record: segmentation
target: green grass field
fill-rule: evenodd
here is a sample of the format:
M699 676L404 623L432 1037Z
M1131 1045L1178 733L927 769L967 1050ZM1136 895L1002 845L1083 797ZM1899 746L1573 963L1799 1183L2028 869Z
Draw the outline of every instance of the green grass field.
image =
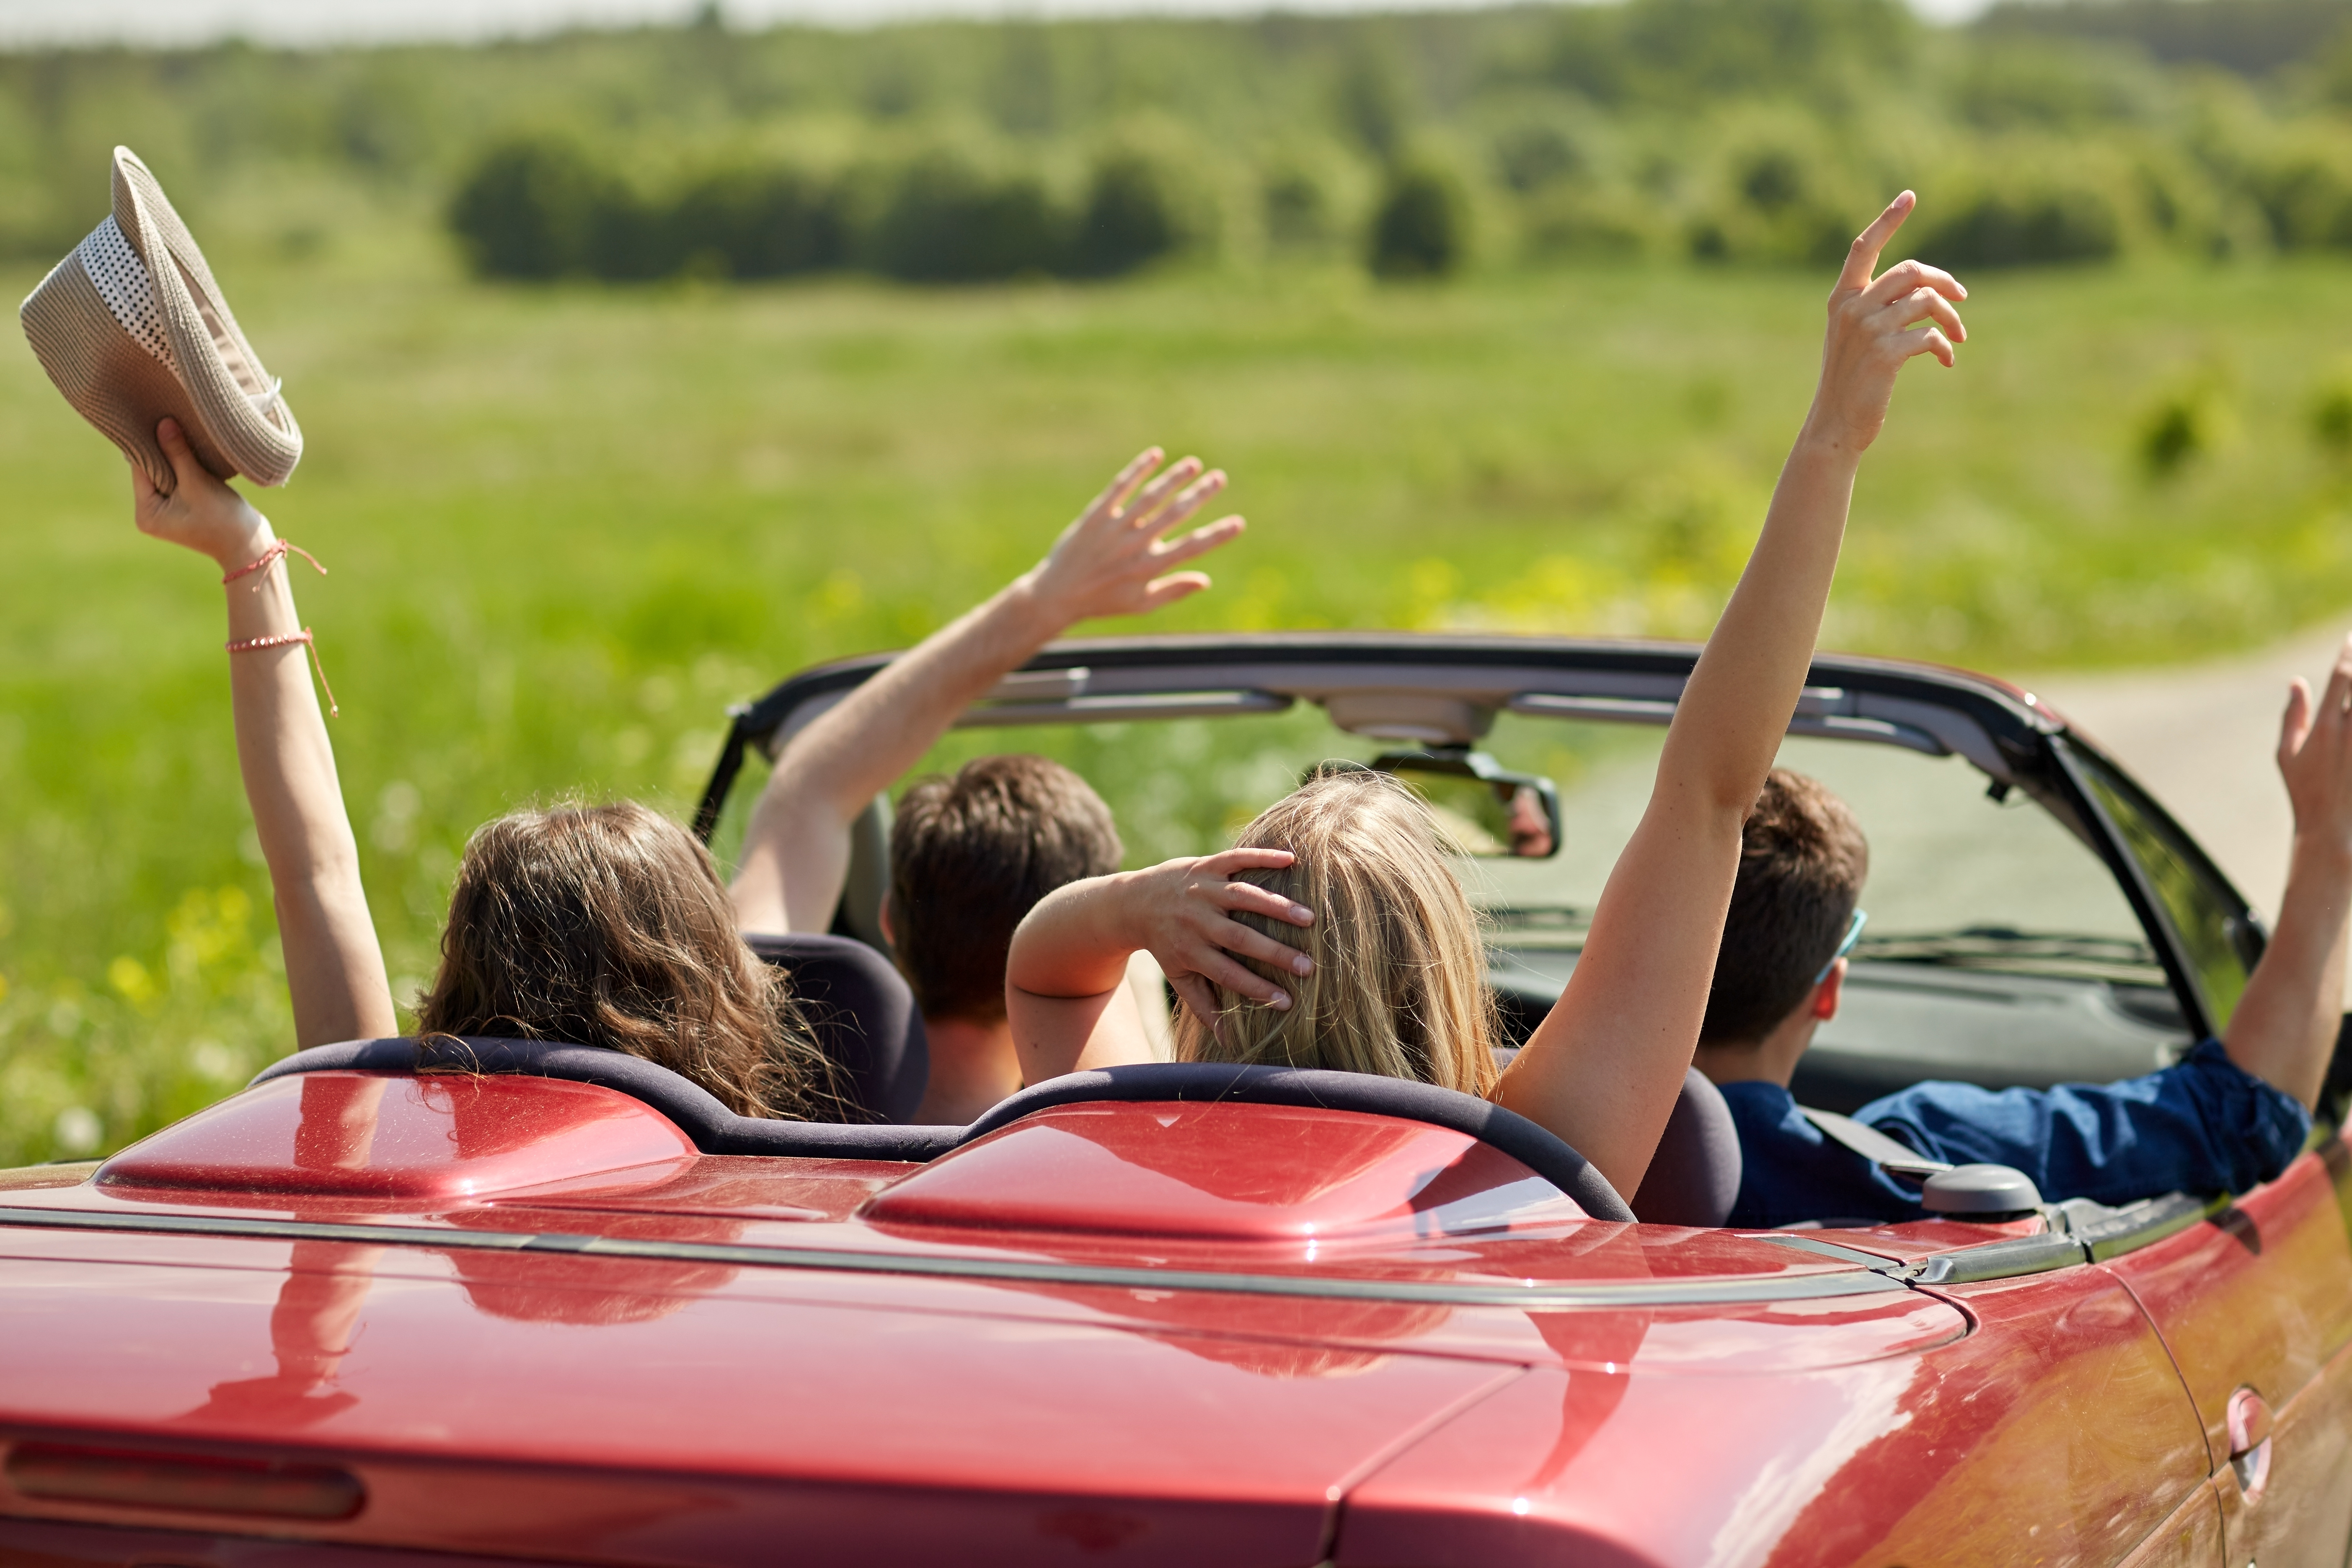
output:
M509 290L466 282L421 224L287 248L262 217L208 233L216 269L306 426L310 452L291 486L261 504L333 572L297 584L344 712L332 728L391 967L411 985L429 972L450 868L468 830L510 805L567 794L637 795L682 810L716 754L724 707L810 660L911 640L1029 563L1105 476L1150 441L1226 466L1252 532L1213 564L1219 586L1166 618L1168 628L1343 625L1699 635L1738 565L1811 387L1825 277L1673 269L1487 275L1446 289L1379 289L1352 271L1190 274L1122 286L919 292L841 281L796 288ZM2346 459L2314 433L2313 406L2345 385L2352 268L2317 265L1985 276L1958 373L1914 368L1863 479L1828 640L1837 646L2011 669L2166 658L2254 642L2352 602ZM290 1044L267 901L231 755L218 591L205 564L133 532L122 466L13 340L0 354L0 459L12 559L0 646L0 1165L111 1147L222 1092ZM1139 850L1197 839L1216 818L1113 777ZM2158 479L2142 454L2166 419L2189 457Z

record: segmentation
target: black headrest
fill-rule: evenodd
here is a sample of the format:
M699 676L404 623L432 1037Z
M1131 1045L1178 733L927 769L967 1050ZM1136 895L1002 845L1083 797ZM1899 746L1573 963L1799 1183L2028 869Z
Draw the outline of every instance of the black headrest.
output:
M905 1123L915 1115L929 1084L928 1044L923 1023L908 984L887 959L861 942L828 933L750 934L743 940L763 961L788 972L791 993L828 1058L845 1070L853 1095L872 1119Z
M969 1142L1047 1107L1099 1100L1213 1102L1315 1107L1414 1120L1465 1133L1509 1155L1569 1195L1596 1219L1632 1221L1635 1215L1600 1172L1566 1142L1523 1117L1483 1099L1422 1082L1353 1072L1220 1063L1149 1063L1069 1074L1024 1090L992 1107L963 1132Z
M1737 1127L1720 1090L1694 1067L1687 1069L1684 1087L1652 1162L1632 1204L1634 1211L1643 1222L1713 1228L1724 1225L1736 1203L1745 1168Z
M449 1071L526 1074L598 1085L634 1097L667 1116L705 1153L924 1162L955 1146L963 1129L790 1121L739 1117L704 1089L668 1068L617 1050L549 1041L435 1037L428 1040L395 1037L343 1042L314 1047L278 1061L256 1076L254 1083L303 1072L338 1069Z

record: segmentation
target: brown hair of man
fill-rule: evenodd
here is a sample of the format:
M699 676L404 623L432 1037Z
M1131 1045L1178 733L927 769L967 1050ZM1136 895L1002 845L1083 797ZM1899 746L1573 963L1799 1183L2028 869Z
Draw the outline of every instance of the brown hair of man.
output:
M1775 768L1743 825L1741 856L1700 1035L1702 1043L1748 1044L1761 1042L1804 1001L1843 938L1868 870L1868 845L1850 807L1819 782L1788 770Z
M891 834L890 924L898 959L923 1014L992 1025L1004 1017L1005 968L1012 937L1020 921L1045 895L1067 883L1118 870L1123 850L1108 807L1081 777L1058 763L1036 755L1011 754L974 759L950 777L928 777L909 788L898 803Z
M419 1034L541 1038L610 1048L653 1061L695 1080L738 1114L799 1120L842 1120L833 1069L801 1017L782 973L761 962L736 932L730 900L704 847L678 825L643 805L625 802L513 813L477 829L457 868L437 976L417 1006Z

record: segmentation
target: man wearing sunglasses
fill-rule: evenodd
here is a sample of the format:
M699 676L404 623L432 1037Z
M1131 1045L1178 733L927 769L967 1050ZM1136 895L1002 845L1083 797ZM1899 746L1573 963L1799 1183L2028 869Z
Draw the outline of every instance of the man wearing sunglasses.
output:
M1903 1151L1929 1162L2000 1163L2025 1171L2049 1203L2084 1196L2116 1205L2174 1191L2237 1194L2276 1175L2302 1149L2336 1029L2347 904L2352 904L2352 757L2336 745L2301 746L2292 709L2280 758L2297 812L2296 856L2276 931L2222 1041L2206 1040L2166 1069L2118 1083L1994 1091L1955 1082L1925 1082L1864 1105L1851 1121L1798 1107L1788 1085L1820 1026L1836 1015L1850 953L1868 920L1857 900L1868 868L1868 846L1849 807L1814 779L1775 769L1743 829L1743 849L1695 1064L1721 1089L1739 1133L1744 1174L1728 1225L1762 1228L1803 1221L1891 1222L1922 1217L1917 1173L1901 1171Z

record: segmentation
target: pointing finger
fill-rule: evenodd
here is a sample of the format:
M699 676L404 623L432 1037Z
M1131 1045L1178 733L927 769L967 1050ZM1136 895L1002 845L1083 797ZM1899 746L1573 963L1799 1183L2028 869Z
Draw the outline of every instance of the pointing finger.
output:
M1897 195L1879 216L1853 240L1836 287L1839 291L1857 291L1870 285L1881 252L1916 205L1916 193L1906 190Z

